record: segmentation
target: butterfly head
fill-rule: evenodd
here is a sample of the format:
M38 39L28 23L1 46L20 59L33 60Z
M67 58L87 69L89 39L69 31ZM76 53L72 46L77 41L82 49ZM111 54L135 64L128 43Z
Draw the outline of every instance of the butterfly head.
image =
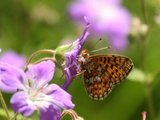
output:
M79 62L77 63L84 64L87 62L86 59L87 61L90 56L89 51L88 53L88 49L87 51L86 49L82 51L80 55L79 54L77 61Z

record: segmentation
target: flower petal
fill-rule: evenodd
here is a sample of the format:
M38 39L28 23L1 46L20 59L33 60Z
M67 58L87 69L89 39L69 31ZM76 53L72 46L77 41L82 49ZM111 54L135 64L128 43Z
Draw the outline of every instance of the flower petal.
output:
M22 68L24 67L25 63L26 60L24 56L16 54L16 53L12 51L8 51L4 53L0 56L0 61L3 62L5 62L9 64L13 65L17 67Z
M24 92L19 92L15 93L12 97L10 102L11 102L12 107L15 111L20 113L25 116L29 116L33 113L36 108L32 102L32 101L29 100L26 93Z
M122 35L117 35L115 36L111 36L109 40L109 41L111 45L112 46L118 51L122 51L127 47L128 43L127 37L126 37Z
M77 62L77 57L80 53L80 51L85 41L89 34L88 30L89 28L89 23L86 19L86 27L81 38L80 38L73 42L73 49L70 51L65 53L65 59L66 63L64 67L65 81L64 86L63 84L63 89L67 89L68 87L71 83L73 78L77 73L79 70L79 66Z
M45 91L42 92L46 92L44 93L52 97L53 99L53 104L54 104L61 108L66 109L70 109L74 107L74 105L71 100L71 95L64 90L62 88L55 84L52 84L45 88Z
M32 81L31 84L32 82L34 86L36 83L37 87L39 84L40 86L45 84L49 82L52 78L55 71L55 64L50 60L46 61L44 61L37 64L33 64L28 66L28 71L26 73L30 81Z
M24 73L21 69L17 68L16 67L6 63L0 62L0 89L6 92L14 92L21 89L24 89L24 84L23 86L24 81L26 78Z
M86 19L86 28L85 28L81 37L82 38L79 38L75 41L72 43L73 49L70 51L65 53L65 57L70 61L67 62L69 65L71 61L72 64L72 60L73 61L77 58L77 54L78 56L83 45L86 40L87 36L88 38L89 32L88 31L90 23L87 21L87 17Z
M47 109L41 109L40 112L40 120L59 120L60 118L61 111L58 107L54 105L50 105Z
M128 33L130 32L131 22L131 16L127 9L124 8L121 4L121 0L100 0L96 1L90 0L78 0L72 2L69 7L69 11L71 18L79 23L83 23L83 16L87 16L89 19L91 24L90 28L90 32L92 32L92 37L105 37L110 38L109 35L112 34L114 35L119 34L123 35L123 38L127 38ZM126 41L122 41L125 39L120 39L119 42L120 43L121 41L121 45L120 48L117 48L120 50L125 49L126 45ZM119 44L114 42L112 43L115 43L115 46L119 47L117 44ZM125 46L124 47L124 48L121 47ZM117 37L118 39L118 36Z
M74 76L76 75L79 70L79 65L75 62L74 61L71 65L71 66L64 68L65 80L65 81L62 87L63 89L67 90L67 89L71 83L72 81Z

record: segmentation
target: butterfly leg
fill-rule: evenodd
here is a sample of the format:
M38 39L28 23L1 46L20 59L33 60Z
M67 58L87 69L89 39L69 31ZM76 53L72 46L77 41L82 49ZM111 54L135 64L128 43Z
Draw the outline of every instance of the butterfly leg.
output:
M79 71L74 77L73 79L80 75L82 75L85 71L84 69L83 71Z

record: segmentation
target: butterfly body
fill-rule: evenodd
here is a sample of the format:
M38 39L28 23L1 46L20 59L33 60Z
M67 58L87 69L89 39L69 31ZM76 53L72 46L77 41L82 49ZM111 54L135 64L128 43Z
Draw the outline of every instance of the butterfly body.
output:
M90 56L89 52L87 50L83 50L81 53L79 59L78 57L78 61L80 64L81 71L84 71L84 75L83 73L84 78L84 82L86 90L90 97L96 100L103 100L109 93L112 89L115 84L119 83L124 79L125 79L131 70L133 66L133 62L128 58L123 56L115 55L96 55Z

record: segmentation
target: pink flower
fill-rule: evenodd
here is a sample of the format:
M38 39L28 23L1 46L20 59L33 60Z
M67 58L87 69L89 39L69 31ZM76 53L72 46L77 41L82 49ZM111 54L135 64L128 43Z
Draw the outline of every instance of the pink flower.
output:
M118 0L76 0L70 4L69 9L69 13L72 19L78 22L83 23L83 18L84 16L88 17L89 20L91 24L90 29L92 37L93 36L102 37L107 37L111 46L119 50L122 50L126 48L128 42L127 40L127 36L130 29L131 19L131 17L129 13L120 3L122 1Z
M24 67L26 60L25 56L21 55L18 54L13 51L8 51L6 52L5 52L1 54L0 55L0 61L3 62L13 65L17 67L22 68Z
M4 91L5 92L13 93L13 95L10 101L13 109L17 112L20 113L25 116L30 116L35 110L39 110L40 114L40 119L43 120L59 120L61 112L61 109L71 109L75 106L74 105L71 100L71 95L69 94L56 84L47 84L52 80L55 70L55 65L52 61L48 60L49 61L44 61L37 64L31 65L28 66L28 70L25 72L21 69L13 65L2 62L0 62L0 90Z

